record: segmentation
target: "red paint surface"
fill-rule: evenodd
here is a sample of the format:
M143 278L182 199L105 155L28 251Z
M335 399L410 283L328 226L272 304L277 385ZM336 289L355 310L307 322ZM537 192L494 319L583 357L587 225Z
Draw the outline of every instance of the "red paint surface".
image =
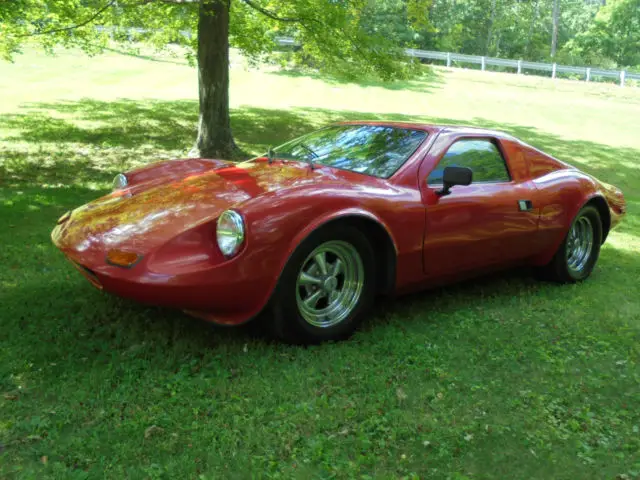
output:
M317 165L313 170L305 163L260 160L238 164L216 160L192 159L161 162L128 173L129 188L105 196L74 210L69 219L56 227L51 238L66 256L89 271L82 273L106 291L147 303L179 308L220 323L235 324L244 322L263 310L290 254L308 234L328 221L360 216L378 223L386 230L396 250L395 292L402 293L517 264L545 264L562 241L574 216L584 204L598 196L607 202L614 227L626 211L621 191L499 132L467 128L380 122L365 122L425 129L430 135L411 158L388 180ZM472 137L495 139L505 156L512 181L453 187L451 195L439 197L425 179L455 139ZM216 246L216 221L219 214L230 207L242 214L246 225L246 241L238 255L226 260ZM135 252L143 257L136 265L127 269L107 264L104 257L111 248ZM533 210L526 212L519 211L518 200L532 200Z

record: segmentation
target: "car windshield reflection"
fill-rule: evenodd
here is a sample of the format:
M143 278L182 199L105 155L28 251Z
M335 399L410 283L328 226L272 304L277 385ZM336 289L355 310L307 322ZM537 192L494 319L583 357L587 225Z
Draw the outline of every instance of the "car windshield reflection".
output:
M338 125L325 128L300 137L274 149L274 154L278 159L301 161L351 171L381 178L387 178L394 174L412 155L427 137L427 131L389 126L367 125Z

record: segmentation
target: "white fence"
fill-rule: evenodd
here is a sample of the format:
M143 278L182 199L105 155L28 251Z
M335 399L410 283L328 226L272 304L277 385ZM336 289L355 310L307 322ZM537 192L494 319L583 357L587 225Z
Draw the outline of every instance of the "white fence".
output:
M489 66L513 68L519 75L525 71L534 72L550 72L552 78L556 78L557 74L572 74L582 76L587 82L596 81L601 78L617 79L621 87L625 85L625 81L629 79L640 80L640 73L628 72L624 70L610 70L597 68L560 65L553 63L534 62L472 55L413 49L406 49L405 52L408 57L444 61L449 68L454 63L479 65L483 71ZM297 45L296 41L289 37L281 37L276 40L279 45L286 46L293 46Z
M620 86L624 86L627 79L640 80L640 73L628 72L624 70L609 70L597 68L560 65L555 63L545 63L524 61L481 56L411 49L406 49L406 54L410 57L444 61L448 67L452 66L452 62L481 65L481 70L486 70L487 66L509 67L514 69L519 74L526 70L533 71L551 72L551 77L555 78L559 73L576 74L584 77L585 81L597 80L599 78L612 78L619 81Z

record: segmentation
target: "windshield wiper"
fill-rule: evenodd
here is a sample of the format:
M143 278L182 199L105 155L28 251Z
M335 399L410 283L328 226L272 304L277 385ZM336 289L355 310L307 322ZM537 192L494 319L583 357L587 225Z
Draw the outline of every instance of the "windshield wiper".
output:
M313 159L316 159L320 157L315 153L315 151L305 144L301 142L298 144L304 149L311 155L307 157L307 160L312 170L314 169L314 164Z

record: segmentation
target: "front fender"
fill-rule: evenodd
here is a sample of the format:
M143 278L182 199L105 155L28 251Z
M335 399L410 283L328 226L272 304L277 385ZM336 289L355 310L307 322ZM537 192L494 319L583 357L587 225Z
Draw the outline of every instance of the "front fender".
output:
M259 299L251 316L257 316L267 305L276 287L282 272L295 250L310 234L328 223L349 218L359 218L375 222L386 231L393 244L393 248L397 251L396 241L390 229L382 219L374 213L361 207L350 206L322 212L318 212L318 207L322 203L315 202L314 206L308 205L301 211L287 210L287 214L271 210L270 214L255 218L258 211L247 211L245 215L248 225L248 239L242 260L238 259L247 269L252 269L260 279L260 284L264 286Z
M252 288L244 289L240 288L233 294L243 296L246 300L243 308L238 313L222 315L218 312L213 313L202 311L186 310L187 314L223 325L237 325L245 323L261 314L268 305L283 271L290 258L301 243L315 231L330 223L344 219L364 219L378 223L388 234L393 244L393 248L397 251L396 243L387 225L376 214L361 208L347 208L336 211L328 212L316 218L301 229L286 242L278 246L278 255L267 254L271 261L262 263L261 274L256 268L258 258L263 257L269 249L260 247L260 242L255 236L260 227L254 224L251 228L252 233L250 242L245 247L244 252L230 262L235 264L234 271L230 278L234 277L241 272L254 272L255 276Z
M314 231L331 222L354 217L361 218L373 221L380 225L386 231L390 238L395 252L399 251L398 250L396 241L389 227L380 217L369 211L361 208L352 207L333 212L329 212L321 217L316 219L310 223L296 235L292 239L288 246L286 256L281 263L280 268L281 272L298 245Z

